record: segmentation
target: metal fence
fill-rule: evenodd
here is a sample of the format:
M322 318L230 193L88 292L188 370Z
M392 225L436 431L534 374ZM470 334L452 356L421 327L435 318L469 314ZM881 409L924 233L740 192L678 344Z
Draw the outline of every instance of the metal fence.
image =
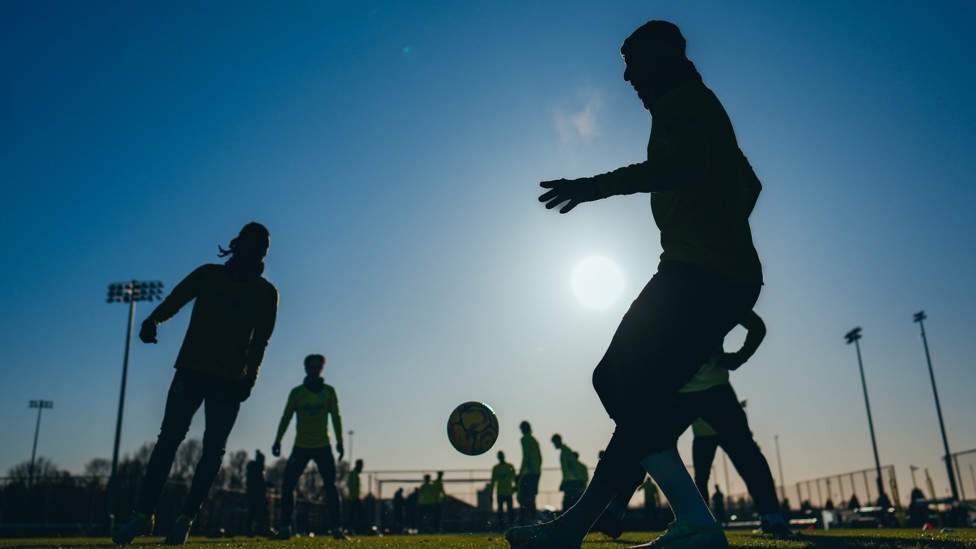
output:
M876 480L877 472L875 468L871 468L797 482L789 487L781 487L781 499L788 500L793 508L800 506L822 509L859 507L877 504L879 497ZM887 491L886 495L891 505L900 507L901 499L894 466L889 465L881 467L882 481Z
M960 499L964 501L976 501L976 449L973 449L951 454L952 463L956 476Z

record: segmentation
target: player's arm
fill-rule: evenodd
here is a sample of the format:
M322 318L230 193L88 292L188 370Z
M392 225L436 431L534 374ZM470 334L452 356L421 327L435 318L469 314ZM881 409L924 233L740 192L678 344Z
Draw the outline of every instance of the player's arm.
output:
M705 177L708 171L711 153L711 132L707 123L698 116L688 114L664 121L664 137L653 142L648 153L648 160L593 177L570 180L545 181L539 185L549 190L539 197L549 210L565 202L559 213L567 213L580 203L593 201L617 195L626 195L641 192L656 192L674 189Z
M342 423L338 402L337 392L333 391L333 397L329 405L328 414L332 419L332 423L336 437L336 450L341 461L344 454ZM328 427L326 424L326 430Z
M272 449L272 453L277 457L280 453L280 447L282 439L288 428L292 417L296 410L296 404L294 396L294 392L290 393L282 416L280 420L276 437Z
M272 287L262 302L252 334L248 350L245 377L248 387L253 387L256 381L259 369L263 361L267 346L276 324L276 316L279 296L277 290Z
M766 335L766 327L763 321L755 311L749 311L739 323L747 330L747 334L742 346L738 351L731 353L726 353L721 356L719 364L724 367L730 370L735 370L751 358L761 344Z
M157 327L177 314L181 308L198 295L208 266L204 265L194 270L176 285L170 293L150 314L142 323L139 336L144 343L156 343Z

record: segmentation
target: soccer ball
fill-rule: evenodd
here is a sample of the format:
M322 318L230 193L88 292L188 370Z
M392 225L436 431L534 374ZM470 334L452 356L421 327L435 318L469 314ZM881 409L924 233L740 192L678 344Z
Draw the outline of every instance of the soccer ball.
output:
M450 415L447 425L447 432L449 440L454 448L465 455L474 456L483 454L491 449L497 438L499 426L497 418L492 408L486 404L472 401L457 406Z

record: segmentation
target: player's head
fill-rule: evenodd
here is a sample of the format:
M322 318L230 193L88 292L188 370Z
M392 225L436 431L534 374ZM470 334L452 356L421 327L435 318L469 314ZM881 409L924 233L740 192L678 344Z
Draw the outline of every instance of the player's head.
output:
M598 453L598 460L602 460L605 454L605 450L600 450Z
M562 448L562 439L561 435L557 433L557 434L552 435L551 440L551 441L557 450L558 449Z
M626 64L624 79L631 83L645 107L648 111L663 91L662 86L667 79L668 74L688 64L685 52L686 41L677 26L667 21L653 20L646 23L632 33L624 42L621 48L621 54Z
M326 363L326 358L320 354L310 354L304 358L304 365L306 373L310 376L315 377L321 376Z
M270 234L267 228L257 222L251 222L244 226L237 237L232 239L228 248L218 247L218 257L224 257L230 255L232 261L245 265L259 265L263 263L270 246Z
M437 474L437 480L442 480L443 478L444 472L442 471L438 471Z
M355 470L360 473L363 469L364 463L362 459L357 459L355 463Z
M265 456L264 455L258 448L255 452L255 461L260 464L263 464L265 460Z
M429 483L431 479L431 475L429 474L425 474L423 478L424 483Z
M503 451L498 451L497 454L497 458L499 462L504 462L505 458L505 455Z
M526 421L522 421L520 425L520 429L523 434L527 435L531 434L531 425Z

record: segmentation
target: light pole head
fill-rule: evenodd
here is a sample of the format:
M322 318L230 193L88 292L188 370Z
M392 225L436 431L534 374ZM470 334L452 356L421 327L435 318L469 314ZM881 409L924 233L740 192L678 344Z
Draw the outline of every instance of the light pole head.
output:
M857 341L861 338L861 327L856 327L850 331L844 336L848 345Z
M53 408L53 401L43 400L30 400L29 403L29 408L49 409Z
M107 299L107 303L121 302L128 303L142 301L162 301L163 283L159 281L145 281L131 280L133 281L122 283L114 283L109 285Z
M925 319L927 318L924 311L919 311L913 315L913 322L920 323Z

